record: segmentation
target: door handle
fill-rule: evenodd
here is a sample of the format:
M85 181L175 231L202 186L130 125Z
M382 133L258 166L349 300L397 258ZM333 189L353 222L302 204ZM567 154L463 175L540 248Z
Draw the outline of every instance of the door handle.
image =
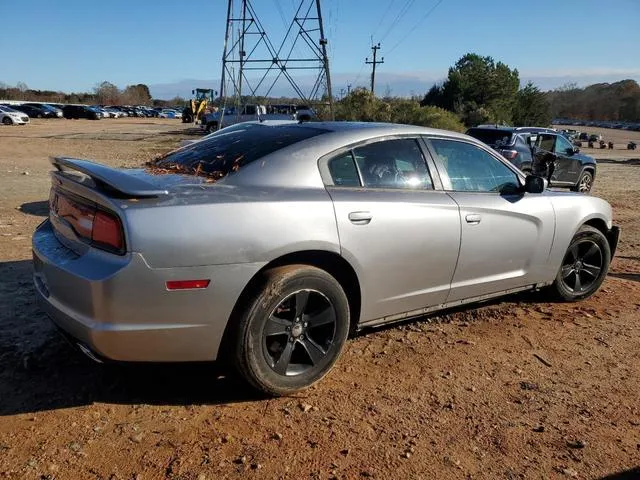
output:
M349 213L348 217L351 222L356 225L365 225L369 224L372 219L372 214L367 211L357 211Z
M481 216L478 214L467 214L465 218L467 223L475 225L479 224L481 221Z

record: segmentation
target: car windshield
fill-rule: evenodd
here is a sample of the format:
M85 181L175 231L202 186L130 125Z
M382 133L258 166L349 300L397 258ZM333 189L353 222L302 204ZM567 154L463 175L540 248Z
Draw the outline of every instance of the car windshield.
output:
M0 111L2 111L6 113L18 113L17 111L11 108L4 106L0 106Z
M500 145L507 145L512 143L512 133L508 131L497 129L492 129L472 128L467 131L467 134L489 145L495 146Z
M295 124L260 128L250 127L222 132L167 154L148 164L152 173L180 173L202 175L217 180L264 156L296 143L328 132L326 129L307 127L302 127Z

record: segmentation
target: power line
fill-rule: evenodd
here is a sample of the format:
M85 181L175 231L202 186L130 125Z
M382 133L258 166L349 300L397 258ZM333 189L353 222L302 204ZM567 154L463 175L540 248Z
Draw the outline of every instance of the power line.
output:
M380 40L381 42L384 41L389 34L406 14L415 2L415 0L407 0L407 1L402 8L392 23L386 31Z
M398 42L390 49L388 53L391 53L402 43L421 25L442 2L444 0L438 0L434 6L429 10L427 12Z
M379 29L382 25L387 16L390 12L393 5L395 4L396 0L392 0L388 5L387 8L384 13L373 32L372 36L375 36Z

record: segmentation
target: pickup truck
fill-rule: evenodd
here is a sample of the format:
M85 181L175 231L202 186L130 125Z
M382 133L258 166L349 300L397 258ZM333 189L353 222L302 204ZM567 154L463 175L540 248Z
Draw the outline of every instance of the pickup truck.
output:
M306 106L286 105L272 105L268 106L264 105L248 104L239 109L235 107L227 107L216 112L205 115L202 120L203 127L210 132L239 123L251 121L276 120L295 120L306 121L311 119L314 115L313 110Z

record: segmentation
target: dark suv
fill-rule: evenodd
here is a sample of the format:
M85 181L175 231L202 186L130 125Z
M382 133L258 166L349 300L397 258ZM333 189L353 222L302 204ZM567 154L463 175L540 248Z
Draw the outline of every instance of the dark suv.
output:
M63 108L63 114L64 118L69 119L78 119L82 118L94 120L98 120L102 118L101 114L95 110L89 107L82 105L65 105Z
M484 126L470 128L466 133L471 136L485 143L499 152L508 160L525 173L532 173L547 178L550 186L559 187L568 187L575 191L589 192L593 184L596 172L596 162L594 158L580 153L578 148L574 147L568 139L558 132L551 129L534 127L518 127Z

